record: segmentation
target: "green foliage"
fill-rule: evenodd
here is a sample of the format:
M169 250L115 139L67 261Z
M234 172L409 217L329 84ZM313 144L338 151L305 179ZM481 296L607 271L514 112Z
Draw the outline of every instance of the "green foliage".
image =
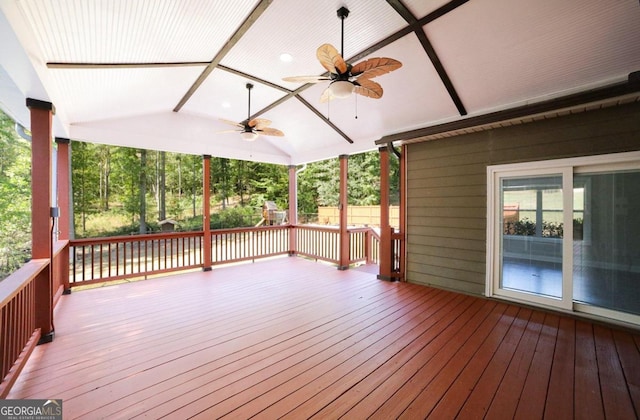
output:
M319 162L310 163L300 175L298 181L298 199L299 205L298 209L300 214L317 213L317 206L337 206L339 201L340 168L339 159L335 158ZM349 205L375 205L380 204L380 155L378 150L364 153L348 156L348 185ZM399 201L399 161L395 155L390 154L390 202L397 205Z
M262 216L260 210L249 206L245 207L237 207L225 209L211 215L210 227L213 229L218 229L242 227L249 227L253 226L259 222Z
M376 205L380 203L380 156L379 152L370 152L351 156L349 157L348 168L348 188L349 196L348 205Z
M504 234L510 235L531 236L536 236L536 223L525 217L521 220L518 220L514 222L505 222ZM542 232L542 237L557 238L563 238L563 223L559 222L555 222L543 221ZM576 225L576 221L574 219L574 229Z
M543 226L542 235L543 237L556 238L563 238L563 222L543 222Z
M584 231L583 233L584 225L584 220L581 218L575 218L573 221L573 234L574 240L582 240L584 236Z
M30 155L30 144L18 136L14 129L14 123L10 118L0 111L0 280L14 271L30 258L31 240L30 216L31 178Z
M74 211L75 218L74 224L77 228L79 225L82 233L86 232L86 221L88 216L98 211L99 199L98 189L95 188L99 181L98 160L96 150L96 145L88 143L74 141L71 143L72 177L72 184Z

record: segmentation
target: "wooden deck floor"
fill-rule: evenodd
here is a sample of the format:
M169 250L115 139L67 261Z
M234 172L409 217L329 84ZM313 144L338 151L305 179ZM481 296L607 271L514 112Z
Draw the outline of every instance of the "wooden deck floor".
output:
M56 311L56 341L37 348L9 398L63 398L64 419L133 418L282 418L440 418L587 418L636 419L640 412L640 336L558 315L416 285L382 282L364 270L337 271L333 266L287 257L260 262L78 292L64 297Z

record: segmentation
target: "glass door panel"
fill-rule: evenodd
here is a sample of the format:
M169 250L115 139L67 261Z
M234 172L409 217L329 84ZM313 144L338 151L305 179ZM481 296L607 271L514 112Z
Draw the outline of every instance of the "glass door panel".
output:
M499 192L501 210L499 227L500 226L499 288L501 293L515 295L523 293L529 295L525 299L531 299L532 295L543 299L562 300L563 293L563 174L558 174L521 177L506 177L500 179Z
M576 302L623 312L640 315L640 171L626 171L574 174L574 181L574 202L573 279L573 298ZM575 192L583 191L580 203Z

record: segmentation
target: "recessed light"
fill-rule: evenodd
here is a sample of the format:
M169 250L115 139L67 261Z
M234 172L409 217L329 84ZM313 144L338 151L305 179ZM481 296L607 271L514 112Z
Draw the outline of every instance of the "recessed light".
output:
M280 60L283 62L291 62L293 59L292 55L287 53L282 53L280 56Z

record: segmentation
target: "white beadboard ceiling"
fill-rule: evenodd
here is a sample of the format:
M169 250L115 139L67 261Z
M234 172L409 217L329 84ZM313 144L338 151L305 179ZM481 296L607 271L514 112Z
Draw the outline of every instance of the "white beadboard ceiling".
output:
M24 102L27 97L52 102L56 108L55 136L93 142L284 164L297 164L375 149L376 141L384 137L582 92L627 80L629 74L640 69L640 3L636 0L452 0L261 0L0 0L0 107L20 123L29 128L29 114ZM324 70L316 58L316 48L326 42L341 50L341 23L335 12L343 5L351 11L344 23L344 55L353 65L368 58L384 56L400 60L404 67L375 79L385 91L379 100L353 96L323 104L318 100L327 83L304 87L281 80L287 76L324 74ZM272 126L285 132L284 138L260 136L255 142L243 142L237 134L218 133L229 128L220 118L240 122L248 117L246 83L252 83L251 114L272 120ZM279 60L282 52L292 55L290 63ZM424 47L425 43L434 49L430 58Z

